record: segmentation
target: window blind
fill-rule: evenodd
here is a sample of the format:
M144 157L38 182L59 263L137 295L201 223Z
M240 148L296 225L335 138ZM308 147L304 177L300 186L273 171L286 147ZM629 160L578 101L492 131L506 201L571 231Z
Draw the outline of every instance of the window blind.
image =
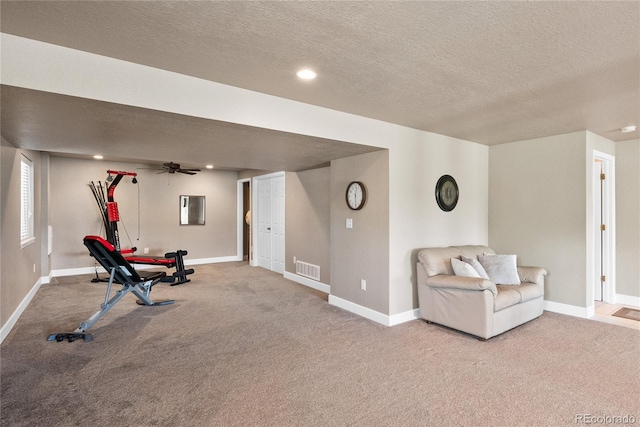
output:
M21 242L23 245L28 243L34 239L34 187L33 166L33 162L25 156L23 154L21 161L21 223L20 232Z

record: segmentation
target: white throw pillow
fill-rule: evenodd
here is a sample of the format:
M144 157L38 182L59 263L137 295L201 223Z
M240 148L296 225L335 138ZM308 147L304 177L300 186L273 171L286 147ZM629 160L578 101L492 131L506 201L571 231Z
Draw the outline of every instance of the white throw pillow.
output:
M517 285L521 284L517 270L517 262L516 255L502 255L486 254L477 256L480 263L486 271L491 281L497 284L510 285Z
M475 277L480 278L480 275L478 273L471 265L456 258L451 258L451 262L454 272L456 276Z
M461 256L462 261L471 265L478 273L483 279L490 280L490 278L484 268L476 258L470 258L463 256Z

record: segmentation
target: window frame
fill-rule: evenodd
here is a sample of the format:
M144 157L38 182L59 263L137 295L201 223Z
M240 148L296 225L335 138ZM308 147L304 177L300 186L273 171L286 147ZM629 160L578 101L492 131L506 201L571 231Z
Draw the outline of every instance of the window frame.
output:
M21 208L20 217L20 241L22 249L35 241L35 205L34 201L35 197L34 166L33 161L23 154L21 156L20 181L20 204Z

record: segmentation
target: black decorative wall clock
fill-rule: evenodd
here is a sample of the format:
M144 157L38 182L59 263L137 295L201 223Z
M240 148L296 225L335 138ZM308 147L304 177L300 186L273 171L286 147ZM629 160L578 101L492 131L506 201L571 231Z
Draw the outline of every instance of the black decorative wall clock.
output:
M366 201L366 189L363 183L358 181L352 181L348 186L346 192L346 202L349 208L353 210L360 210L364 205Z
M449 175L442 175L437 182L435 192L436 201L441 210L447 212L451 211L456 207L459 197L459 191L458 186L454 178Z

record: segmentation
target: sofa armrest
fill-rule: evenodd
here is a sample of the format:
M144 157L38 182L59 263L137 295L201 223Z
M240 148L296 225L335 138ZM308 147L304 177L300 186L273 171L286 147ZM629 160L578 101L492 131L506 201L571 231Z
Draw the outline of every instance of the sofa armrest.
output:
M548 273L545 269L540 267L522 266L517 267L519 277L521 282L536 283L534 284L544 285L544 276Z
M481 291L488 290L492 293L494 297L497 296L497 289L496 284L486 279L471 277L448 275L436 275L428 278L427 277L426 284L433 288L440 288L457 289L469 291Z

